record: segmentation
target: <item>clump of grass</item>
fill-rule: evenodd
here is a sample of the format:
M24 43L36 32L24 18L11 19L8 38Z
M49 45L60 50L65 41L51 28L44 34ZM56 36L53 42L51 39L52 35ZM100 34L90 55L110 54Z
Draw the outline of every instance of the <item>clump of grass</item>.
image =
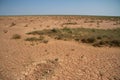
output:
M97 39L102 39L102 37L101 36L97 36Z
M91 37L89 38L85 38L80 40L84 43L93 43L97 40L95 38Z
M48 40L43 40L42 42L44 43L48 43Z
M85 20L84 23L95 23L95 21L93 20Z
M73 40L77 42L79 42L91 44L91 45L100 47L101 46L111 46L120 47L120 28L114 29L110 29L106 30L102 29L95 29L79 28L68 28L66 27L62 29L48 29L39 31L35 31L27 33L27 34L32 35L46 35L52 38L59 40Z
M76 25L78 23L74 22L69 22L67 23L63 23L63 25Z
M102 46L109 46L112 47L110 46L116 47L120 47L120 40L114 40L116 39L112 40L101 40L93 44L93 46L101 47Z
M35 41L38 41L42 43L48 43L48 42L47 38L46 40L44 36L39 36L41 37L36 38L38 37L30 37L25 39L25 41L33 41L31 42Z
M10 27L12 27L16 25L13 21L10 25Z
M20 39L21 37L22 36L18 34L14 34L12 37L12 39Z
M29 37L31 38L26 38L25 41L39 41L41 39L34 37Z
M60 59L56 58L55 57L55 61L58 61Z
M54 33L58 32L58 30L54 28L55 29L51 29L52 32Z

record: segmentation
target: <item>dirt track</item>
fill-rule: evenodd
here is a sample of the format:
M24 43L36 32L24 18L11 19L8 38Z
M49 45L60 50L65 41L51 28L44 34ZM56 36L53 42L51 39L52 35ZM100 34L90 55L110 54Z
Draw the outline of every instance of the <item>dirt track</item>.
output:
M120 80L120 48L111 47L94 47L90 45L86 44L79 43L72 41L66 41L49 39L49 41L47 44L43 43L35 42L27 42L24 40L28 35L24 34L26 33L34 30L54 28L55 27L62 28L61 25L62 24L68 21L69 18L65 19L62 18L61 20L55 18L42 16L44 17L37 17L29 16L27 17L0 17L0 80ZM114 22L105 23L108 21L102 21L104 22L99 25L101 25L100 27L96 27L95 23L94 22L90 28L101 28L103 29L114 28L119 27L120 25L112 25ZM78 24L76 25L66 25L69 27L76 27L80 24L84 25L89 26L89 23L83 23L85 19L81 20L80 18L81 21L78 20ZM21 39L16 40L11 38L13 34L19 34L21 35ZM78 19L73 17L72 22L77 22L76 19ZM13 21L16 25L10 27L10 25Z

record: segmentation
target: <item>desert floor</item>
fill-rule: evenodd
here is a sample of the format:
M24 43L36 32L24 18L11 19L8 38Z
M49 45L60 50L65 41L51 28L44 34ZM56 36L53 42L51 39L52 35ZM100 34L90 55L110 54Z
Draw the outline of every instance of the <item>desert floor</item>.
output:
M103 29L107 29L120 28L120 17L106 17L74 16L1 16L0 19L0 80L120 80L120 48L118 47L95 47L88 44L80 43L78 43L74 41L69 41L57 40L49 38L47 43L31 42L25 41L25 37L31 36L25 34L32 31L39 30L57 28L62 28L66 27L73 28L90 28ZM21 36L20 39L12 39L13 34L18 34Z

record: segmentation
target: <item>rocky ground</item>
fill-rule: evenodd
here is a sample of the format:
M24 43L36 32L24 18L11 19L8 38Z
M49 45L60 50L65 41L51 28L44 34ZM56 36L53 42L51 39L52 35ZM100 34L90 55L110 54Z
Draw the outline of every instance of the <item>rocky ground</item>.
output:
M101 17L79 16L7 16L3 16L1 17L0 18L0 80L120 80L120 48L118 47L110 47L106 46L102 47L95 47L88 44L82 43L78 43L74 41L69 41L57 40L47 37L48 41L49 42L42 43L38 41L36 42L31 42L25 41L26 37L28 37L32 35L27 35L26 33L37 30L49 29L58 28L62 28L67 27L72 28L76 28L80 27L85 28L108 29L119 28L120 26L120 18L118 17ZM16 34L18 34L18 36L16 37L12 36Z

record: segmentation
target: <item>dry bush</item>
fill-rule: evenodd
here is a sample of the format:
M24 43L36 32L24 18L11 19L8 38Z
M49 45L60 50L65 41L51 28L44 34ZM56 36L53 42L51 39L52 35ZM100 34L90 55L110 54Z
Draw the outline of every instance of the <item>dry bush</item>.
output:
M34 37L29 37L31 38L26 38L25 41L39 41L41 39Z
M43 40L42 42L44 43L48 43L48 40Z
M14 34L12 37L12 39L20 39L21 37L22 36L18 34Z
M62 27L65 25L77 25L77 22L69 22L68 23L64 23L63 22Z
M42 43L48 43L48 42L47 38L46 40L44 36L40 36L39 38L34 37L26 38L25 41L38 41Z
M12 27L16 25L13 21L10 25L10 27Z

